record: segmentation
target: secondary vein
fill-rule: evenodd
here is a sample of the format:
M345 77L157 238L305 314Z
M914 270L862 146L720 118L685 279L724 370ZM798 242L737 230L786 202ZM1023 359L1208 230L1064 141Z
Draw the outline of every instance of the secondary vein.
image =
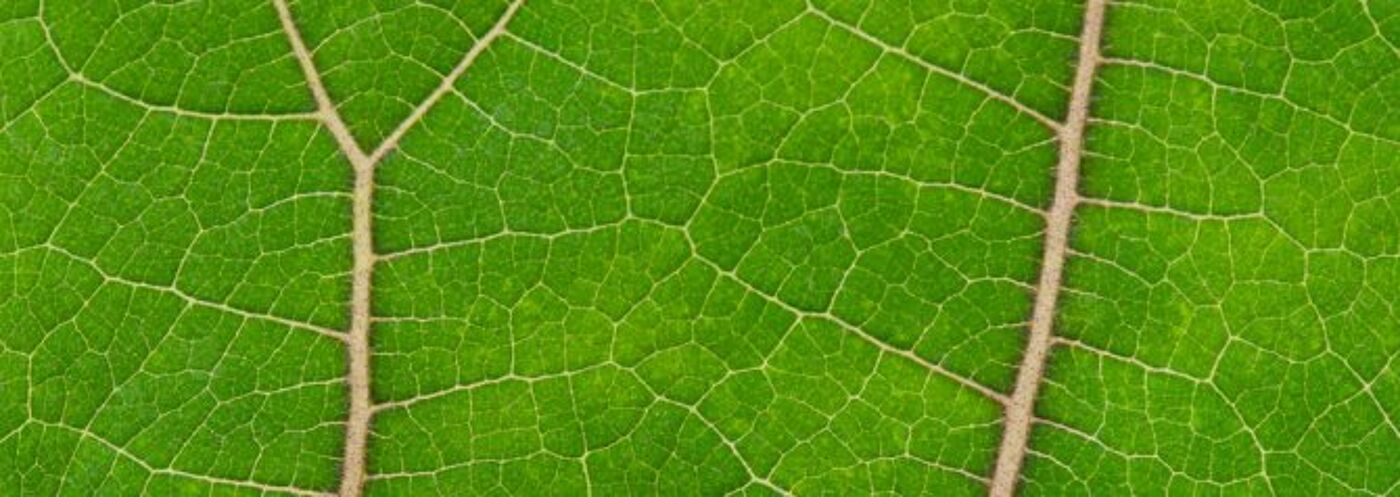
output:
M1079 47L1078 62L1065 121L1059 130L1060 145L1055 184L1055 191L1047 222L1040 276L1034 304L1029 338L1010 400L1005 410L1005 424L989 494L994 497L1011 497L1015 492L1028 446L1029 434L1034 416L1034 405L1053 338L1053 325L1068 246L1069 233L1074 209L1079 200L1077 190L1080 163L1083 153L1083 136L1088 119L1095 73L1101 63L1100 42L1107 0L1088 0L1085 9Z

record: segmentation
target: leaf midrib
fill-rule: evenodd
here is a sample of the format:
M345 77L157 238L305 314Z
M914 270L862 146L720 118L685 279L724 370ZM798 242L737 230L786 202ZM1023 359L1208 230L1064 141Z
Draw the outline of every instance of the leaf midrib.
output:
M1029 335L1012 393L1004 415L1004 428L990 487L991 497L1010 497L1015 494L1028 447L1035 402L1054 335L1053 327L1069 243L1070 229L1075 208L1080 199L1077 188L1084 143L1083 138L1089 115L1096 70L1101 63L1100 44L1107 0L1087 0L1079 40L1078 61L1065 120L1059 128L1059 157L1055 173L1054 197L1047 217L1039 282L1036 289Z
M370 346L372 273L378 256L374 250L372 204L375 168L396 146L405 133L423 118L432 106L451 90L457 81L494 40L501 35L525 0L513 0L492 28L473 45L463 58L430 94L368 155L359 145L337 109L321 79L312 55L299 32L286 0L273 0L280 22L317 105L319 121L330 131L340 150L350 163L354 174L352 197L352 271L349 331L346 335L348 406L339 495L347 497L357 497L362 494L366 475L369 425L374 412L371 395Z

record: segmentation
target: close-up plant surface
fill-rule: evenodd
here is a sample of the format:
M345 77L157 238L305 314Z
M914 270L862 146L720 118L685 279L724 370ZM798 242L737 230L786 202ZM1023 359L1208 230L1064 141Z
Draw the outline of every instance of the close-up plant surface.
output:
M1400 2L1384 0L638 0L6 0L0 16L0 495L1389 495L1400 489L1400 48Z

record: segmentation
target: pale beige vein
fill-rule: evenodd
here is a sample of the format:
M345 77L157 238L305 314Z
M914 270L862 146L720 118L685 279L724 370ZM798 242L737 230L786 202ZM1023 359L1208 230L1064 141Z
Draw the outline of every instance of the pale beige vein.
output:
M994 497L1010 497L1015 493L1028 447L1029 436L1034 416L1034 405L1052 343L1053 325L1066 257L1073 212L1078 200L1077 186L1080 162L1083 155L1083 139L1091 104L1091 93L1097 67L1101 64L1100 41L1107 0L1088 0L1085 8L1077 66L1065 122L1059 129L1060 147L1056 175L1054 197L1047 220L1040 277L1034 302L1030 334L1014 388L1005 411L1004 429L989 493Z
M413 125L419 122L441 97L447 93L493 40L499 37L525 0L514 1L493 27L467 51L463 59L430 94L370 155L358 145L323 84L311 53L298 30L286 0L273 0L281 23L316 102L321 120L329 130L354 170L354 183L352 195L352 248L353 258L350 311L350 327L347 337L347 383L349 400L339 494L345 497L357 497L362 494L367 471L368 437L374 409L371 396L371 290L373 269L377 258L373 245L372 210L375 167Z

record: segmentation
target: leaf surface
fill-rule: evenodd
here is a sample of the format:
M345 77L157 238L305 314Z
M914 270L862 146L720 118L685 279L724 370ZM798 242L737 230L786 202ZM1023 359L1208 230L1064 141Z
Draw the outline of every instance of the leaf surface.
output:
M692 2L355 0L110 1L15 0L0 9L0 495L714 495L861 494L996 495L1381 495L1400 489L1400 376L1391 365L1400 349L1400 116L1400 7L1381 1L1286 2L777 0Z

